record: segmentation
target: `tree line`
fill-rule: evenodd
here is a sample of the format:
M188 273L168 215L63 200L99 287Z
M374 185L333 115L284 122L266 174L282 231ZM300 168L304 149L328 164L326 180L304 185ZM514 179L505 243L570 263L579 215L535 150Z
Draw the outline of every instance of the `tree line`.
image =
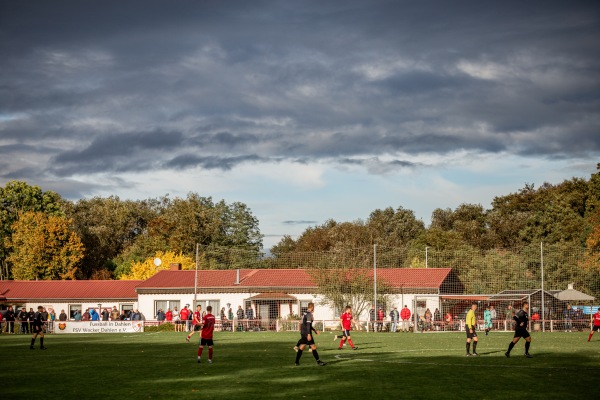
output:
M286 236L265 255L257 219L245 204L236 202L230 204L191 192L184 198L164 196L159 198L140 200L122 200L115 196L68 201L53 191L46 191L22 181L12 181L0 188L0 274L2 279L144 279L173 262L181 263L186 268L194 268L196 245L200 245L201 268L316 267L314 260L302 254L350 249L369 249L376 245L389 250L385 254L397 260L389 266L400 267L423 266L423 248L433 252L468 252L480 254L498 254L497 249L524 249L542 242L551 246L568 246L585 249L586 255L581 267L600 270L600 163L598 169L589 179L574 178L558 184L545 183L537 188L528 183L517 192L495 197L489 210L477 204L462 204L453 210L449 208L434 210L428 227L410 210L400 207L373 210L367 219L344 222L329 220L322 224L308 228L296 239ZM456 262L455 267L460 274L473 274L486 268ZM159 268L151 261L158 256L164 260ZM237 250L223 253L223 248ZM361 260L370 258L363 253Z

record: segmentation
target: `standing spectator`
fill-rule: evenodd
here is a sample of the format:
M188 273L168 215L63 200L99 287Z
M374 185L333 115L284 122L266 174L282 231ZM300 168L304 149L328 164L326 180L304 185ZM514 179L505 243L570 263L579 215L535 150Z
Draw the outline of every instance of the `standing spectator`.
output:
M244 311L241 305L239 305L236 313L237 315L237 319L239 320L243 320L245 315Z
M42 306L38 306L38 312L34 313L34 318L32 324L33 335L31 340L30 349L33 350L34 348L35 341L38 335L40 336L40 349L45 351L44 342L44 324L46 321L44 315L44 309Z
M246 319L251 320L252 320L254 316L252 307L250 306L252 305L248 305L246 312Z
M15 313L12 307L13 306L8 306L4 319L6 320L7 329L7 333L10 334L14 334Z
M516 322L514 338L510 343L507 351L505 355L508 359L510 356L510 352L522 336L526 340L525 347L525 355L528 359L533 357L529 354L529 350L531 342L531 338L529 332L527 331L528 323L528 316L527 312L529 308L528 302L523 302L522 309L515 314L514 319Z
M49 311L47 319L48 321L48 331L49 333L53 333L54 326L54 322L56 319L56 314L53 308L50 308Z
M408 308L406 304L402 310L401 309L400 316L402 320L402 331L404 332L408 332L410 327L410 324L411 312Z
M89 312L92 321L99 321L100 318L98 313L95 309L91 308Z
M375 307L373 304L371 308L369 311L369 319L372 331L376 331L376 312Z
M3 318L3 314L1 310L0 311L0 335L3 331L3 326L2 322L4 317Z
M33 308L30 308L29 315L29 319L28 327L30 332L31 330L31 325L33 322L35 315L35 310L34 312Z
M193 329L192 327L192 332L187 335L186 340L188 342L189 342L194 333L198 331L199 333L202 321L202 309L201 305L197 305L196 311L194 311L192 321Z
M116 306L113 306L113 308L110 314L111 321L112 320L119 320L120 318L120 314Z
M432 314L429 308L427 308L425 312L425 330L430 331L432 330Z
M207 308L207 314L203 317L201 326L202 330L200 334L201 338L200 343L197 354L197 362L200 363L203 350L204 346L208 346L208 363L212 365L213 351L213 335L215 322L215 318L212 314L212 306L208 305Z
M18 315L18 319L20 323L20 333L24 334L28 334L29 332L29 323L28 325L29 319L29 314L24 306L21 311L19 311Z
M493 322L497 320L497 312L493 305L490 305L490 308L491 318Z
M81 321L83 317L79 309L74 311L73 319L76 321ZM88 317L89 319L89 315L88 313Z
M133 310L130 310L129 316L129 320L134 321L132 320L137 320L137 318L136 311L132 309Z
M177 331L181 331L180 317L180 313L177 307L174 307L173 314L173 321L175 326L175 330Z
M66 314L64 309L62 309L60 314L59 315L59 321L67 321L68 317L67 319L67 314Z
M513 321L514 311L511 304L508 304L508 305L505 312L506 328L507 330L511 330L512 329Z
M492 325L492 319L491 312L489 304L484 312L484 321L485 335L488 336L490 329L491 331Z
M471 308L466 315L465 324L467 337L466 344L466 356L480 356L476 351L478 340L476 329L477 320L475 312L477 308L477 303L472 303ZM471 342L473 342L473 352L471 355L470 350Z
M445 322L447 329L454 330L454 324L452 315L450 311L446 314L445 318Z
M594 315L594 320L592 328L590 333L588 337L588 342L590 341L594 333L595 332L600 331L600 307Z
M565 321L565 332L572 332L573 323L572 323L574 312L573 312L571 304L568 304L567 307L563 313L563 317Z
M169 307L166 312L165 315L165 319L167 323L171 323L173 320L173 314Z
M390 312L391 324L391 332L395 333L397 330L397 325L399 321L399 313L397 309L397 307L394 307L392 311Z
M164 311L161 309L159 309L157 313L156 318L159 323L159 324L163 322L164 321L166 317Z
M436 326L435 330L439 330L439 326L441 323L441 314L439 309L437 308L436 308L433 315L434 326Z
M234 317L234 312L233 314L232 308L229 308L228 313L228 319L231 321L233 321Z
M385 317L385 314L382 308L380 307L378 310L377 315L377 319L378 325L377 330L382 331L383 329L383 321Z
M299 362L302 355L303 351L307 345L312 349L312 354L316 361L319 366L324 366L327 364L319 359L317 350L316 345L313 338L312 333L313 332L318 335L318 331L312 326L313 320L314 302L308 303L308 307L307 311L303 317L302 322L300 327L301 337L299 344L299 348L296 354L295 365L299 367Z
M110 314L108 310L108 309L104 308L106 309L102 310L101 317L102 317L102 321L109 321Z
M91 313L89 309L85 311L81 317L81 321L90 321L91 319Z
M180 310L179 316L181 324L181 330L184 331L188 331L187 327L188 323L188 319L190 314L190 310L188 309L188 305L186 304L183 309Z

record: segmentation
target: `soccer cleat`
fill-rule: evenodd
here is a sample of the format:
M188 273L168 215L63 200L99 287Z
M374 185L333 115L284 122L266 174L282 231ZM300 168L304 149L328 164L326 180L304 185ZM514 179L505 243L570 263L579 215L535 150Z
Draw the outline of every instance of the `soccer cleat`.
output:
M339 338L338 337L337 335L334 335L333 341L335 341Z
M343 350L343 348L342 347L338 347L338 350Z
M505 355L507 358L510 358L510 353L508 352L506 352Z
M201 359L199 356L197 359L197 363L201 363Z
M471 353L466 353L465 356L470 357L471 355Z
M299 348L298 346L294 346L293 349L295 352L298 352Z
M356 347L352 347L352 350L358 350L359 349L358 346L354 346Z
M533 356L531 354L527 353L525 355L526 358L533 358Z
M471 355L475 356L479 356L479 354L475 352Z
M186 342L190 342L190 338L188 335L186 338Z
M295 362L294 364L295 366L299 366L300 365L299 362Z
M324 366L328 364L324 362L323 362L319 360L318 362L317 360L317 364L320 366Z
M208 363L211 364L212 364L212 360L210 359L208 359Z

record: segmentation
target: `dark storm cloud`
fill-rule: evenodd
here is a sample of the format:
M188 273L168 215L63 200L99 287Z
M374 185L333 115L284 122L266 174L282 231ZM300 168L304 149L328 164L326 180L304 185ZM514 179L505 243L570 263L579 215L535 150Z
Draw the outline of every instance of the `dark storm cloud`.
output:
M597 49L600 7L596 1L477 2L351 1L170 2L145 0L124 2L38 1L0 3L0 134L0 152L18 153L29 160L40 159L38 167L21 163L0 165L2 177L42 174L47 180L79 174L196 168L229 170L242 163L322 161L342 165L359 165L376 174L396 168L418 168L407 157L425 153L442 155L463 150L484 153L502 152L543 157L596 157L600 151L600 60Z

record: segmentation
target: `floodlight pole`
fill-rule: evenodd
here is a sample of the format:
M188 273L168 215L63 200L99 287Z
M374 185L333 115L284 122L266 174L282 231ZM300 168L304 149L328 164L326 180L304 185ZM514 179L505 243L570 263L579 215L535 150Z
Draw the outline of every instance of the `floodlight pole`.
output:
M374 320L372 323L375 332L376 323L378 317L377 302L377 253L376 248L377 250L377 244L374 244L374 263L373 261L374 269Z
M197 301L197 295L198 275L198 261L199 245L197 242L196 247L196 258L195 273L194 292L194 300L192 308L192 312L196 309L197 305L196 303Z
M544 268L543 247L543 242L540 242L540 249L541 271L541 300L542 316L541 321L542 319L542 332L545 332L545 322L544 324L545 316L545 312L544 291Z
M426 261L425 264L426 264L425 267L428 268L428 248L426 245L425 250Z

